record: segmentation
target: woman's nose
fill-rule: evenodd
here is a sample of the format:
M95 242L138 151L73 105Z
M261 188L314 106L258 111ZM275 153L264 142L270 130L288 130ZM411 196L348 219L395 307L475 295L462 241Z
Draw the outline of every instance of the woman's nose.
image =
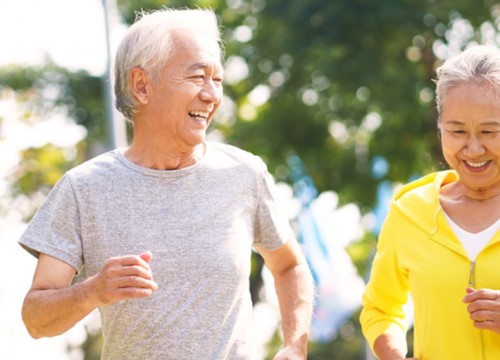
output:
M485 148L479 138L475 136L471 136L469 140L465 149L465 154L470 157L477 157L483 155L485 152Z

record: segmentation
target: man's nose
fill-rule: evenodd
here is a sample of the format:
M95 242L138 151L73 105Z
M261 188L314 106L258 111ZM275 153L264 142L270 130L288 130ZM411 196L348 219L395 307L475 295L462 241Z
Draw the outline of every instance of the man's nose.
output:
M201 100L215 104L219 102L220 102L222 94L222 86L218 85L216 85L213 81L210 81L206 82L203 88L200 93L200 96Z
M467 156L472 157L477 157L483 155L485 152L485 148L482 143L480 139L476 136L472 135L468 140L467 145L464 152Z

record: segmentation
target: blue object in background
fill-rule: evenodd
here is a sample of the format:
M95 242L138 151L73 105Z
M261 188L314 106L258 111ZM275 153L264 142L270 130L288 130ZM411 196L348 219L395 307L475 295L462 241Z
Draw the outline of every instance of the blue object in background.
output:
M376 222L374 227L371 230L374 234L378 236L390 208L390 202L393 195L392 184L389 180L385 180L380 182L377 188L377 203L373 211L376 218ZM373 178L378 179L382 179L387 173L389 169L389 164L384 156L378 155L371 160L372 165L371 172Z
M373 211L376 218L376 224L371 230L374 234L378 236L389 210L390 204L393 194L391 181L386 180L381 182L380 182L377 188L377 203ZM389 169L389 164L387 160L384 156L378 155L371 160L372 165L371 172L372 177L376 179L382 179L387 173Z
M392 185L391 181L385 180L380 182L377 188L377 203L373 211L376 218L376 223L371 231L378 236L380 233L382 226L389 211L390 205L391 200L393 195Z
M372 160L372 165L371 172L372 176L376 179L380 179L384 177L387 173L389 169L389 164L385 158L386 157L384 157L380 155L376 155Z
M364 281L358 276L350 258L343 248L332 250L336 247L325 239L318 224L318 220L310 206L313 201L318 197L318 192L314 185L313 180L308 176L300 158L296 156L289 156L287 162L291 170L290 178L293 182L294 197L298 199L303 206L296 220L300 232L299 239L302 246L316 285L317 296L311 328L311 340L318 342L329 342L336 336L340 326L345 322L360 305L361 292L364 288ZM349 290L342 286L347 283L351 285ZM351 293L357 294L350 297ZM345 271L350 268L353 271ZM345 266L346 262L350 267Z

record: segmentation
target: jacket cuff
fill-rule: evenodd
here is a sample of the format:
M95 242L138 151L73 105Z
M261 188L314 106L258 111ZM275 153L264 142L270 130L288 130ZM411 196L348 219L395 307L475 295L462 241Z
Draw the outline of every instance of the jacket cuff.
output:
M407 353L406 334L406 330L399 324L392 321L384 320L385 321L380 321L373 324L368 328L366 330L364 334L373 352L373 346L376 339L381 335L385 333L390 334L398 338L402 339L405 346L403 350L405 354Z

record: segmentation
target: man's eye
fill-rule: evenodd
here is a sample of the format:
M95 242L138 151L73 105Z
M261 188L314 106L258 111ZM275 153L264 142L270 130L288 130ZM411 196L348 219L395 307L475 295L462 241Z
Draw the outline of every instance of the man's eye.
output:
M223 80L222 78L214 78L213 81L221 83Z

